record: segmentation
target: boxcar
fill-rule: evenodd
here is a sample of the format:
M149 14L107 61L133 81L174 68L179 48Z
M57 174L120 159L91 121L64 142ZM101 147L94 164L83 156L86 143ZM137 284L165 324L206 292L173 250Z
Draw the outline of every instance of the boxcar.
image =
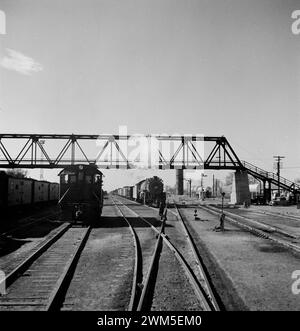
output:
M4 171L0 171L0 207L1 209L5 207L6 207L7 203L7 177L5 172Z
M50 183L45 181L34 181L34 186L33 199L33 203L36 203L49 201L49 187Z
M138 196L137 185L133 186L133 189L132 196L135 201L137 201Z
M128 199L132 199L133 197L133 186L125 186L124 189L124 196Z
M7 177L7 207L17 206L22 205L29 205L32 203L33 185L34 181L32 179L22 178L16 178L8 176Z
M4 171L0 171L0 207L1 209L9 207L12 207L20 205L30 205L32 201L32 190L33 180L26 178L17 178L7 175Z
M59 197L59 184L57 183L50 183L49 186L49 200L52 201L58 201Z
M59 193L59 183L50 183L46 181L40 181L29 178L19 178L9 175L5 171L0 171L0 210L6 210L7 208L22 207L29 207L37 203L46 203L50 201L58 201Z

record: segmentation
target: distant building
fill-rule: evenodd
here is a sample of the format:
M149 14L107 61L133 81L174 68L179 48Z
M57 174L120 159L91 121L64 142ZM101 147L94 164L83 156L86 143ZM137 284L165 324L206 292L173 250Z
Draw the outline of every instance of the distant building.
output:
M260 192L260 184L258 183L254 183L256 184L249 184L249 187L250 193L254 193L259 194Z

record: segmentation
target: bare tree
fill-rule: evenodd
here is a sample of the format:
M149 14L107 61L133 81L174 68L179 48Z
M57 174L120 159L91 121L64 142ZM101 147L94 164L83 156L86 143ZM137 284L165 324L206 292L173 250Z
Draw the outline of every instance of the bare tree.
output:
M28 173L29 172L23 169L11 169L6 171L7 175L17 178L26 178Z

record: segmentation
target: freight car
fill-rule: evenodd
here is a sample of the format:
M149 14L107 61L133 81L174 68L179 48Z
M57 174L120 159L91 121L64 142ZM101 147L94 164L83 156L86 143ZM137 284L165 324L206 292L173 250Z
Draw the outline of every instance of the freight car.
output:
M141 181L137 183L136 183L133 194L133 198L138 202L142 202L142 196L141 196L142 191L141 187L145 184L143 183L147 180L145 179Z
M132 195L133 200L137 201L138 199L138 189L137 184L133 186L133 190Z
M62 214L61 216L64 221L69 221L73 223L90 224L96 223L99 219L101 215L103 206L103 200L102 179L103 175L95 165L73 165L65 168L59 173L60 179L60 197L59 204L61 208Z
M25 206L30 206L39 204L43 203L59 201L58 200L59 183L52 183L44 181L39 181L29 178L19 178L8 175L5 171L0 171L0 209L5 210L9 208Z
M125 196L124 192L125 192L124 188L119 188L118 191L118 195L121 196Z
M58 183L54 183L50 182L49 185L49 200L52 201L58 201L59 195L59 185Z
M124 190L123 192L123 196L124 196L128 199L133 199L133 186L126 186L122 189Z
M35 203L47 201L49 199L49 195L50 183L45 181L34 181L33 185L35 194L34 193L33 202Z

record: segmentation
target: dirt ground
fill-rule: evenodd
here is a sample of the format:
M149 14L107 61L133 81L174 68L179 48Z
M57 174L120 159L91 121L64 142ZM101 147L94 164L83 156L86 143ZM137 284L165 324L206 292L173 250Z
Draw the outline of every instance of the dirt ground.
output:
M92 229L86 245L82 252L71 283L66 296L62 310L92 310L105 311L109 310L122 311L127 310L129 303L132 285L134 265L134 245L131 232L117 210L113 205L112 201L105 201L101 221L98 227Z
M300 295L293 294L292 289L292 285L295 280L292 279L292 273L296 270L300 270L300 256L285 248L265 239L260 238L227 223L224 224L226 229L225 233L212 231L214 227L220 223L217 217L205 211L198 209L199 220L195 220L193 214L195 208L184 208L182 211L197 235L199 241L222 271L227 279L232 285L237 295L237 301L241 301L244 304L240 306L241 310L300 310ZM235 311L237 307L228 305L227 309Z

